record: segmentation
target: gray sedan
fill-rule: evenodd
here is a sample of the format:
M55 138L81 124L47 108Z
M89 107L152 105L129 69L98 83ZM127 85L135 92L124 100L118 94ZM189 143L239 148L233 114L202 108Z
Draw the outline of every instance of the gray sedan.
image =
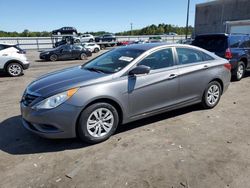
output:
M23 95L21 102L22 121L25 128L41 136L49 138L69 138L78 136L84 141L91 143L95 143L103 141L109 138L115 131L118 125L127 123L150 116L171 110L195 104L200 103L206 108L214 108L218 103L222 94L226 91L230 83L231 74L230 72L231 66L228 61L219 57L214 54L200 48L187 45L156 43L151 44L136 44L114 49L92 60L84 65L63 70L48 74L37 79L28 86Z

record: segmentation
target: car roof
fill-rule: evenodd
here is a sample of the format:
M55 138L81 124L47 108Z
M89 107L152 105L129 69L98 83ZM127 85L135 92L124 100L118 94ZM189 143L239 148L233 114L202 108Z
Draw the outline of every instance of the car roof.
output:
M180 44L172 43L161 42L157 43L152 43L136 44L132 44L121 48L135 49L142 50L146 51L151 49L163 46L168 47L189 47L189 45Z

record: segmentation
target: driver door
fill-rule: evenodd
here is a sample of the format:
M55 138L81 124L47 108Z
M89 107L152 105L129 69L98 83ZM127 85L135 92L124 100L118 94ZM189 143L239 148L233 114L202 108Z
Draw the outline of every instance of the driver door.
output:
M128 78L128 91L129 99L130 117L132 118L136 116L144 115L155 111L162 110L167 107L170 107L175 104L178 99L179 81L178 74L178 70L175 62L172 48L165 48L152 53L139 62L137 65L143 65L147 66L151 68L150 72L146 75L130 76Z
M71 45L67 45L63 46L60 50L60 59L72 59L72 50Z

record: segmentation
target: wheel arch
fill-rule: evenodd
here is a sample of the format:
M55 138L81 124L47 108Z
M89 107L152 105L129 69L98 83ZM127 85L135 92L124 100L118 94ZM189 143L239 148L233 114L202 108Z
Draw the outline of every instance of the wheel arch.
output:
M245 68L247 68L248 62L247 58L245 57L241 57L240 60L241 61L245 64Z
M9 64L13 63L17 63L21 65L24 70L24 68L23 63L21 61L13 59L14 60L9 60L5 63L4 68L5 71L7 71L7 68Z
M224 89L224 85L223 81L219 78L216 78L212 80L208 83L214 82L212 81L216 81L220 84L222 91L221 92L223 95Z
M120 104L116 101L112 99L108 98L101 98L97 99L93 99L95 100L89 102L81 111L77 119L75 128L76 134L77 136L78 134L78 132L77 131L79 123L80 117L83 111L90 106L97 103L107 103L113 106L117 111L119 119L118 125L122 123L123 121L124 116L122 108Z

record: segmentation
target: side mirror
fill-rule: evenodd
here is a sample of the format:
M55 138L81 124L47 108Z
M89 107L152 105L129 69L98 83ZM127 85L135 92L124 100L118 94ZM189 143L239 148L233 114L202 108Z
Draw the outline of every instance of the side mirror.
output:
M140 65L132 69L129 73L129 75L135 76L133 75L139 75L148 74L150 71L150 67L144 65Z

